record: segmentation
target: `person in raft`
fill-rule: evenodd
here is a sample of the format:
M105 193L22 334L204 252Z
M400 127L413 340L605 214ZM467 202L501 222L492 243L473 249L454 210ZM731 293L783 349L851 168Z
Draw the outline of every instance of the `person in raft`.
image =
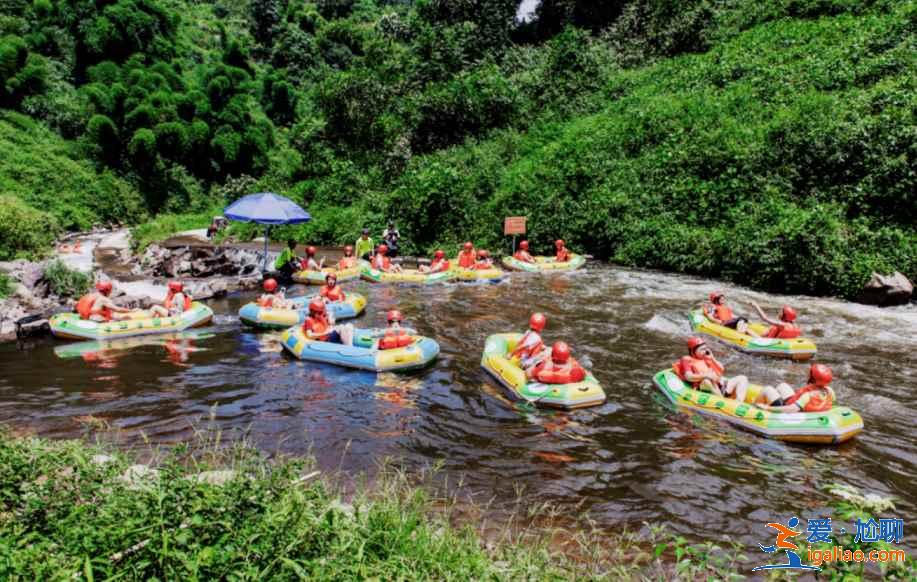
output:
M355 252L356 256L364 260L370 260L374 247L374 242L369 236L369 228L363 228L361 235L357 240L355 244Z
M303 330L308 338L317 341L333 343L339 343L345 345L352 345L353 333L353 327L349 325L334 326L328 314L324 301L317 298L309 303L309 314L302 326Z
M801 333L801 329L794 323L797 317L797 313L795 309L788 305L783 306L779 317L779 321L769 318L757 303L751 302L752 307L756 310L760 318L771 326L763 337L769 338L792 339L800 337Z
M286 298L284 290L279 288L278 282L273 278L268 278L263 283L264 294L261 295L256 302L261 307L276 309L288 309L292 307L292 302Z
M528 370L543 361L547 356L547 352L540 334L544 329L547 323L546 318L542 313L533 313L530 317L529 324L529 328L522 336L509 356L510 359L517 359L522 370Z
M473 243L469 241L464 243L462 251L459 252L458 257L458 265L460 268L469 269L473 268L476 262L476 255Z
M306 250L306 255L302 261L302 267L308 271L321 271L324 261L324 257L321 261L317 261L315 257L317 251L316 247L309 245Z
M168 291L162 305L155 305L150 308L150 314L156 317L162 317L177 316L190 309L192 302L192 297L188 294L184 292L183 284L179 281L170 281L168 284Z
M561 238L555 241L556 254L555 257L555 262L566 262L570 261L572 256L568 249L566 248L565 243Z
M337 269L342 270L347 269L355 267L357 263L357 259L354 255L354 247L350 245L344 246L344 255L337 264Z
M275 261L274 266L275 271L279 271L285 278L291 277L293 273L299 271L301 267L299 258L296 254L295 249L298 243L293 239L287 240L287 247L280 253Z
M529 253L529 244L527 240L522 240L519 244L517 249L513 255L514 258L519 261L529 263L534 263L535 261L534 257Z
M822 364L811 364L807 384L796 391L786 383L779 383L776 388L769 386L764 387L756 404L765 409L778 412L823 412L831 410L835 396L830 384L833 379L833 374L831 368Z
M696 337L690 337L687 342L689 355L681 358L673 367L677 375L684 381L690 383L695 390L705 391L744 402L748 386L748 379L741 375L730 378L724 377L725 367L714 357L712 352L703 339Z
M445 258L445 254L443 250L440 249L435 251L434 257L429 266L422 265L417 269L423 273L436 273L448 271L450 268L450 261Z
M477 270L485 270L493 268L493 263L492 259L490 259L488 250L480 249L477 252L477 258L473 268Z
M401 327L401 323L404 318L400 311L396 310L390 310L386 316L388 325L383 335L378 342L378 349L383 350L394 349L408 346L413 342L413 338L406 330Z
M377 248L371 264L374 269L385 272L397 273L402 271L400 265L393 264L387 255L388 251L388 247L384 244L380 244Z
M724 293L720 291L714 291L709 294L709 303L703 306L704 314L712 321L729 328L734 329L739 332L758 337L756 333L749 329L747 319L736 316L733 311L726 303L726 299Z
M569 384L583 381L586 376L586 372L575 359L571 358L571 349L563 340L555 343L552 347L550 360L544 360L539 364L526 371L527 378L546 384Z
M95 291L83 295L76 304L76 310L82 319L99 322L118 321L130 318L130 314L138 311L120 307L113 302L110 297L113 287L111 281L98 281L95 286Z
M328 273L325 278L325 284L320 288L319 295L321 298L328 302L340 302L345 301L346 296L341 287L337 285L337 276L333 273Z

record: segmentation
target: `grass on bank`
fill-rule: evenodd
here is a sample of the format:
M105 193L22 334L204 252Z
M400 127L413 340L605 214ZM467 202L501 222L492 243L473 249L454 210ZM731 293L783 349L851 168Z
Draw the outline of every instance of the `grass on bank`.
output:
M518 511L497 534L484 530L489 508L457 503L455 498L438 497L402 472L386 469L370 483L347 490L318 474L308 459L269 460L245 445L224 447L213 441L200 449L182 445L170 450L146 451L158 473L153 477L124 480L132 457L80 441L54 441L12 436L5 431L0 434L0 578L11 581L45 579L197 580L212 579L259 580L337 579L426 580L608 579L694 577L738 578L735 547L726 552L711 544L695 546L652 529L649 539L627 533L609 536L587 529L575 532L550 524L552 512L519 499ZM231 469L235 476L220 486L200 477L205 469ZM95 455L110 455L105 463Z

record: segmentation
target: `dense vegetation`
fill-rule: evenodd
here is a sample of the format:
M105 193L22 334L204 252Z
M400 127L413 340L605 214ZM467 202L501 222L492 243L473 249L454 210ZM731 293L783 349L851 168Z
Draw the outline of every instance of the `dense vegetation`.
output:
M411 251L423 252L469 238L505 250L500 221L507 213L530 216L530 238L541 249L557 236L604 259L720 277L772 290L853 295L872 270L899 270L917 278L915 147L917 2L833 0L687 0L615 1L543 0L524 23L516 20L517 0L248 0L244 2L168 0L4 0L0 5L1 106L26 114L51 129L24 130L41 138L17 155L37 161L49 147L91 161L105 197L59 183L66 194L51 202L29 197L27 186L3 188L68 229L96 220L138 221L144 213L193 214L193 219L169 219L147 229L147 236L171 223L198 224L211 211L249 190L278 190L307 205L316 220L295 230L299 237L320 243L350 242L363 224L376 229L395 216ZM39 251L48 241L19 235L18 247L0 244L5 255Z

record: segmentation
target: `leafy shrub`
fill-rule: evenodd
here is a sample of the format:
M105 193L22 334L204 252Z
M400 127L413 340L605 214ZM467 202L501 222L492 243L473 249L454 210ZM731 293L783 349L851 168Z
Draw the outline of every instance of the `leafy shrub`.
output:
M0 299L7 297L13 290L13 281L10 276L5 273L0 272Z
M90 276L82 272L70 269L61 260L54 260L45 267L44 276L48 281L52 293L62 297L77 297L82 295L88 291L92 282Z
M49 214L33 208L21 200L8 194L1 194L0 199L0 260L9 260L19 258L38 258L45 254L52 245L59 230L58 222Z

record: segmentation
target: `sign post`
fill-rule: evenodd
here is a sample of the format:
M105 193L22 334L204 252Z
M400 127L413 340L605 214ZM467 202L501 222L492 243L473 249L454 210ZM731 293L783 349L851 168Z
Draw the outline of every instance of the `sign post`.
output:
M519 217L505 217L504 224L504 235L513 235L513 253L515 253L516 247L516 235L524 235L526 232L526 217L523 216Z

